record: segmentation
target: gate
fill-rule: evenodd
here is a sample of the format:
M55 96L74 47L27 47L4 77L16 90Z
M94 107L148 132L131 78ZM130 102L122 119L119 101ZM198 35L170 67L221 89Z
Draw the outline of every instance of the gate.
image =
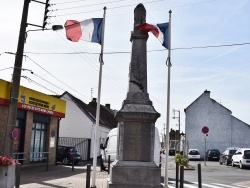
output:
M91 139L81 138L62 137L59 137L58 144L59 145L72 146L76 146L78 150L78 151L81 155L82 156L82 160L89 160L90 158L90 145Z

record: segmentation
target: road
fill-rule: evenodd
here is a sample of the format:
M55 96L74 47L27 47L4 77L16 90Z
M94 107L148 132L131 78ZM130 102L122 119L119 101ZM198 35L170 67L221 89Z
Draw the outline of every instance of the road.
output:
M77 166L76 165L73 172L71 166L59 165L54 165L50 166L47 172L45 166L29 166L21 168L21 188L57 188L61 187L74 188L80 188L85 187L86 183L86 178L87 164L92 164L91 160L90 162L80 162ZM204 167L204 161L191 161L190 165L196 168L193 170L184 170L184 188L198 188L197 181L198 183L198 175L197 164L201 163L202 184L202 188L250 188L250 168L246 169L240 169L236 167L221 165L217 162L208 161ZM176 170L175 167L174 158L170 156L169 161L169 167L168 174L169 178L168 185L169 188L175 188L175 175ZM97 176L97 188L107 188L107 179L109 175L105 170L101 172L98 164ZM162 184L164 181L164 163L162 169Z
M204 161L191 161L188 163L196 169L192 170L184 170L184 187L187 188L196 188L199 186L197 185L198 179L198 168L197 166L200 162L201 166L202 186L204 188L250 188L250 168L244 169L240 169L236 167L221 165L216 161L207 161L205 167ZM173 157L169 157L169 175L168 173L169 179L169 188L174 188L175 186L175 178L176 170ZM162 176L164 176L164 165L163 163L162 172Z

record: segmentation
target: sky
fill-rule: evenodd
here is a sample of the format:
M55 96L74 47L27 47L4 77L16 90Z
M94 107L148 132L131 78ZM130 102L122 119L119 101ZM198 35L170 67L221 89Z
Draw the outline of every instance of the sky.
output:
M232 111L232 115L250 125L249 107L250 79L250 0L146 0L142 1L134 0L50 0L50 16L48 29L55 25L64 25L66 20L73 20L82 21L86 19L103 17L103 7L107 6L105 28L103 66L101 96L101 104L110 104L112 109L120 110L127 95L129 67L131 56L131 49L132 45L130 41L131 31L133 30L134 10L137 4L143 3L147 12L146 21L153 24L169 22L169 10L172 10L171 23L171 58L170 101L170 128L178 130L178 119L173 119L173 110L180 110L180 131L185 131L185 114L184 110L206 90L211 92L210 97ZM74 42L67 40L65 30L55 31L50 30L40 31L38 27L28 25L26 42L24 48L23 68L21 80L21 85L47 94L61 95L65 90L86 103L90 102L92 97L97 97L98 91L99 67L99 56L101 49L99 44L82 41ZM162 115L155 123L161 134L166 124L167 94L167 79L168 73L166 63L168 52L150 32L147 44L147 76L149 96L157 112ZM23 1L19 0L0 1L0 20L1 24L0 35L0 79L11 81L15 59L15 55L11 54L16 52L23 6ZM29 7L28 24L42 25L45 5L31 1ZM174 115L178 118L178 112Z

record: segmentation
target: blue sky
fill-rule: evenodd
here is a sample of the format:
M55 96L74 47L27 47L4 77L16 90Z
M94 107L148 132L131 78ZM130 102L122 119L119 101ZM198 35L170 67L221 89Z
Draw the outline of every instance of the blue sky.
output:
M170 109L181 110L181 130L184 131L185 119L184 109L203 93L206 89L211 91L211 97L232 111L232 115L245 122L250 124L249 108L250 78L250 45L236 45L212 48L206 46L215 46L250 43L250 1L246 0L147 0L141 1L133 0L107 0L103 1L85 0L51 0L51 14L49 29L52 25L59 24L64 25L65 21L71 19L80 21L91 18L103 17L103 7L107 6L105 31L104 52L104 60L101 99L101 104L110 103L112 109L120 109L127 92L131 45L130 36L133 27L134 9L138 3L143 3L147 11L147 23L160 23L167 22L169 18L168 11L172 9L172 30L171 39L172 43L171 92ZM33 75L28 71L22 71L22 75L29 79L21 78L21 85L49 94L61 94L66 90L87 103L91 100L91 88L93 88L92 97L97 97L99 62L100 45L82 41L74 43L66 39L64 30L56 32L52 31L29 31L24 51L27 56L23 61L23 68L33 70ZM153 35L149 33L148 46L148 92L155 108L162 116L155 123L161 132L166 122L167 68L166 64L167 52ZM15 0L14 1L0 2L2 9L0 13L1 28L0 33L0 78L10 81L13 70L15 56L4 52L16 52L22 12L23 1ZM44 6L31 1L30 5L28 23L42 25ZM171 119L170 128L177 129L178 119ZM27 30L40 29L28 25ZM193 47L207 47L201 48L187 49ZM172 110L169 116L172 117Z

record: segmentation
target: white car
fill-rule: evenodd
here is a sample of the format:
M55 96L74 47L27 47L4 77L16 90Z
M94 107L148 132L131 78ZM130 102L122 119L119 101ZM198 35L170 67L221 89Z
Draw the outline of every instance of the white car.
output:
M250 148L241 148L237 150L232 157L232 167L235 167L233 166L238 165L241 169L245 167L246 166L250 167Z
M200 153L198 149L189 149L188 152L188 159L191 160L200 160Z

